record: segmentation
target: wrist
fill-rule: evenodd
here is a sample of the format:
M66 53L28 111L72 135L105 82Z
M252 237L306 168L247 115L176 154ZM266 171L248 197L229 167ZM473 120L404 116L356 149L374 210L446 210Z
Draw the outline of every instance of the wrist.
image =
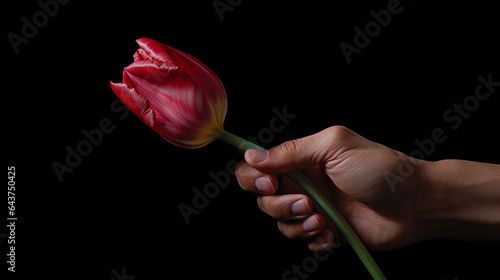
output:
M417 236L420 241L434 239L480 240L485 241L499 240L500 232L500 207L498 201L500 201L500 167L496 165L458 160L443 160L435 162L422 161L419 167L419 183L414 212L414 220Z
M419 177L418 190L416 195L414 213L414 220L417 237L420 241L435 239L445 238L447 229L452 226L448 224L454 219L449 215L451 214L449 202L449 195L447 195L447 184L444 185L438 174L438 169L443 169L443 163L437 162L421 161L419 168Z

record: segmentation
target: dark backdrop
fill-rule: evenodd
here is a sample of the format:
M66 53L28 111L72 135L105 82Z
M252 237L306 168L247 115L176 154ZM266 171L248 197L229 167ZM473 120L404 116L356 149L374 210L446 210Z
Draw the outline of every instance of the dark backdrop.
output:
M455 158L498 163L500 159L498 125L499 90L475 104L474 93L480 76L500 82L497 14L493 4L422 1L324 1L112 1L106 2L72 1L67 3L41 0L4 4L2 89L6 111L4 130L6 165L16 167L16 274L19 278L68 279L193 279L370 279L369 275L355 254L348 248L338 248L325 260L317 260L304 243L288 240L279 233L274 220L259 211L253 194L243 192L232 175L227 187L212 195L205 207L185 221L178 208L181 203L192 207L195 193L214 180L210 174L223 174L227 164L243 158L234 148L217 141L200 150L183 150L164 141L131 114L127 115L109 87L109 81L121 82L122 69L130 63L137 46L134 40L140 37L149 37L184 51L200 59L220 77L227 90L229 107L225 125L226 129L243 137L254 136L267 147L310 134L332 125L345 125L368 138L408 154L419 149L414 141L429 138L433 129L441 127L449 138L424 157L428 160ZM498 277L498 246L450 241L431 241L373 255L389 279L488 279ZM107 132L80 159L68 155L87 139L83 131L92 134L103 122ZM269 134L269 121L286 107L287 113L297 115L280 131ZM444 119L443 114L455 104L463 104L466 99L470 113L453 121ZM8 229L2 225L1 238L2 260L8 253ZM53 168L55 162L67 165L67 159L74 165L58 179ZM341 42L358 48L347 60L340 47ZM373 38L356 37L356 27L364 31L367 23ZM285 273L300 266L304 274ZM374 14L379 14L383 25L374 23ZM384 19L388 5L395 13ZM2 261L2 273L9 265Z

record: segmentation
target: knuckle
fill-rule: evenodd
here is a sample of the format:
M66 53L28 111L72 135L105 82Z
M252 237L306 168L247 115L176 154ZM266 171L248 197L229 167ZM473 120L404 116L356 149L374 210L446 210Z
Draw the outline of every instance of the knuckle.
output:
M277 223L279 231L286 237L291 239L295 239L297 237L296 234L293 234L293 231L290 231L290 226L284 222L278 221Z
M282 208L281 201L278 199L272 199L268 201L267 200L267 204L265 208L267 209L267 213L274 218L281 218L282 216Z
M267 211L264 205L263 198L263 196L257 196L257 204L260 210L261 211L265 213L267 213Z
M334 139L347 139L355 135L355 133L347 127L339 125L335 125L337 126L332 126L324 130L325 133L330 137Z
M335 157L335 155L341 154L343 151L348 150L353 147L358 143L357 134L351 130L344 126L340 126L336 125L328 128L323 131L321 137L327 141L323 147L329 151L323 153L327 155L326 157L329 158Z
M277 222L277 223L279 231L286 237L293 240L300 239L301 239L301 234L302 232L292 225L288 223L280 221Z
M281 221L277 221L277 226L280 232L285 236L287 236L286 231L286 227Z
M284 209L282 201L281 196L277 195L265 195L261 196L258 196L257 201L258 206L261 211L276 219L280 219L284 217L285 216L284 211Z
M250 190L247 185L243 183L238 180L238 182L242 190L247 191L247 192L250 191Z
M236 167L235 170L235 176L240 187L245 191L251 191L252 189L248 182L251 181L250 175L248 171L247 165L245 161L240 161Z
M240 161L237 165L235 169L235 176L238 177L240 176L241 169L244 162L245 161Z
M244 182L247 181L242 179L244 178L240 177L237 176L236 178L239 185L244 191L249 191L249 188L248 185Z
M283 143L279 146L278 146L282 153L287 154L292 153L301 149L302 143L299 139L292 139L294 140L289 140Z

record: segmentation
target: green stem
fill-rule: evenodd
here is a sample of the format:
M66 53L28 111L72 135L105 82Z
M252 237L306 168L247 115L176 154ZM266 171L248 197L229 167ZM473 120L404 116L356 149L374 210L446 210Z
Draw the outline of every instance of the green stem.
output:
M386 279L382 272L368 251L359 238L341 214L319 190L317 186L304 175L298 171L294 170L284 174L301 187L315 199L327 213L347 240L370 273L372 275L373 279L380 280ZM249 149L254 149L265 150L265 149L240 137L239 137L224 130L222 130L219 136L220 139L236 147L245 151Z

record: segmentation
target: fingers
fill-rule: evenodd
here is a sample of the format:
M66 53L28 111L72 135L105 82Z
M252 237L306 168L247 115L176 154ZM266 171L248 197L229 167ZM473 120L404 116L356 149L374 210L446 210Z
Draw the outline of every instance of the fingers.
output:
M304 219L296 220L278 220L278 227L281 233L287 237L291 239L300 240L304 240L316 235L322 231L324 227L324 220L322 216L317 213L313 213L308 217Z
M313 207L313 203L309 197L305 195L303 190L286 177L281 178L281 182L278 182L278 178L276 175L263 173L247 164L246 162L242 161L237 166L235 171L238 182L243 190L265 195L258 197L258 204L262 211L277 219L286 219L295 218L306 215L310 215ZM279 185L280 194L287 193L291 195L275 195Z
M309 239L308 244L309 248L314 251L320 251L325 250L333 245L334 236L331 230L325 228L325 221L322 215L318 213L312 212L312 201L308 196L300 194L289 194L285 195L271 195L259 196L257 200L260 209L272 217L278 220L278 227L281 233L290 239L301 240Z
M278 227L284 236L292 239L303 240L313 237L322 231L325 225L324 219L320 214L312 212L313 208L313 203L310 197L304 194L293 194L279 195L275 194L278 183L277 177L273 175L263 173L251 167L243 161L236 167L236 172L239 184L245 190L263 194L274 194L258 196L257 201L259 208L265 213L278 220ZM258 178L264 178L261 180L266 180L269 187L269 190L263 190ZM318 243L313 240L313 248L322 248L328 245Z
M311 251L322 251L326 250L334 245L334 235L331 230L327 229L325 229L313 238L311 238L308 242L308 246Z
M312 135L294 140L288 141L267 151L257 150L248 150L245 154L245 159L248 164L257 169L270 173L283 173L297 169L301 169L320 164L324 164L326 161L331 160L340 150L352 145L356 145L356 139L358 135L349 129L342 126L333 126L324 130Z
M303 219L311 215L312 211L312 204L311 200L308 196L300 194L291 194L287 195L274 195L260 196L256 199L261 210L265 213L276 219L281 220L292 220Z
M237 166L235 171L236 177L240 186L241 186L243 190L256 193L263 194L274 194L278 187L278 179L276 175L274 175L263 173L249 166L246 162L242 161Z
M257 202L260 209L265 213L278 220L278 227L282 234L291 239L303 240L308 239L308 245L311 250L319 251L328 249L333 243L333 234L331 230L325 228L325 219L318 213L313 213L313 203L310 197L302 193L300 189L285 177L281 178L281 182L278 182L278 177L275 175L264 173L250 166L246 162L241 161L236 168L236 177L241 187L246 191L263 194L257 198ZM284 192L289 194L276 194L279 183L280 193ZM263 183L259 180L265 180Z

